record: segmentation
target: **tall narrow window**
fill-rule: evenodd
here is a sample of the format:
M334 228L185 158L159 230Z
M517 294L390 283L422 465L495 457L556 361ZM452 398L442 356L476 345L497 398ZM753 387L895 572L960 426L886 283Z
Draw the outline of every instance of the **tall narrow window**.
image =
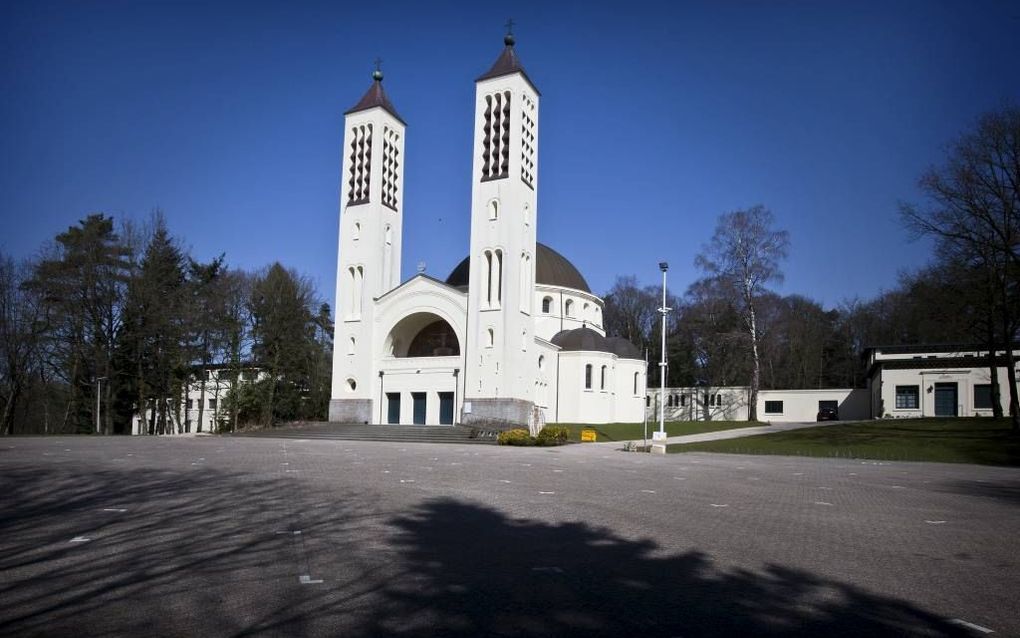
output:
M523 351L527 351L527 334L526 330L522 330L521 337L521 350Z
M370 187L371 152L372 140L372 124L355 126L351 131L351 142L349 160L349 177L348 181L349 193L348 205L354 205L369 202Z
M500 306L502 301L503 267L503 255L502 251L497 249L495 252L495 303L496 307Z
M638 395L638 390L639 374L640 373L636 372L633 375L633 393L634 395Z
M358 266L356 270L356 278L355 276L356 283L355 287L356 291L355 304L355 313L360 318L363 308L364 270L362 266Z
M522 253L520 264L520 279L519 283L520 289L520 310L527 313L531 313L531 287L530 283L531 271L531 257L526 253Z
M552 301L553 301L552 297L547 296L543 298L542 305L542 312L545 314L549 314L551 311Z
M346 308L346 316L351 319L355 318L356 314L357 282L357 272L355 266L348 267L348 288Z
M485 279L483 280L484 294L483 296L486 308L492 307L493 287L493 256L491 252L486 249L483 254L485 269Z
M353 228L352 236L352 240L356 241L360 239L361 230L361 226L360 222L355 222Z
M348 344L348 354L352 356L355 352L356 342L355 336L350 336Z
M384 236L383 275L384 285L387 289L393 286L392 277L393 273L392 254L392 229L390 225L386 225Z
M565 303L564 308L566 317L573 317L573 300L568 299Z
M494 347L494 328L487 328L487 347L491 348Z
M593 366L590 364L585 364L585 389L589 390L592 389L592 370Z
M607 366L603 365L601 368L600 383L600 390L606 390L606 380Z
M530 206L526 203L523 208L522 215L524 226L529 226L531 222L531 215Z
M497 220L499 216L499 201L495 199L489 201L487 205L488 215L489 220Z

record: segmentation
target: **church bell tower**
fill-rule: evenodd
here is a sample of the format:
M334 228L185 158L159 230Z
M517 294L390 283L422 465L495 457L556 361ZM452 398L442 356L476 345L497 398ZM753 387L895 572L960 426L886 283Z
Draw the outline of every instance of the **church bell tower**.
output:
M374 300L399 285L401 268L404 136L405 125L382 88L383 73L377 68L373 75L373 83L359 102L345 113L340 186L340 226L336 294L332 387L329 415L330 422L370 423L379 410L373 409L371 388L379 353L373 352Z
M535 346L534 298L536 249L538 118L539 93L516 57L512 32L504 38L505 47L490 70L477 79L473 151L470 257L467 333L469 358L466 362L463 423L509 422L526 423L532 418L534 403L534 370L538 356Z

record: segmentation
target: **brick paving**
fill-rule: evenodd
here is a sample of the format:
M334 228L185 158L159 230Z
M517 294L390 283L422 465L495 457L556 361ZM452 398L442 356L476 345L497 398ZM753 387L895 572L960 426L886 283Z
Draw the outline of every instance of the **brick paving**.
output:
M342 635L346 636L403 635L961 636L984 635L975 626L1020 636L1013 600L1020 591L1014 536L1020 527L1020 470L957 465L697 454L650 456L591 445L546 449L316 440L200 437L171 438L5 438L0 450L0 635Z

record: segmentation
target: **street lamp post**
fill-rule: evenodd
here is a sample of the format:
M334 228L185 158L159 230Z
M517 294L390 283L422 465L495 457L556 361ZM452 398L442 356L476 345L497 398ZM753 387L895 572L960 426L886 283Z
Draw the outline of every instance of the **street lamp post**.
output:
M97 377L96 380L97 384L96 395L96 434L101 434L101 405L100 401L101 397L101 384L103 380L106 380L106 377Z
M666 324L667 316L671 309L667 307L666 288L666 275L668 268L668 262L660 262L659 267L662 273L662 306L658 309L662 316L661 343L660 376L659 431L653 434L653 442L660 444L652 446L652 452L665 453L666 432L664 426L664 411L665 403L663 399L665 391L667 366L666 351Z

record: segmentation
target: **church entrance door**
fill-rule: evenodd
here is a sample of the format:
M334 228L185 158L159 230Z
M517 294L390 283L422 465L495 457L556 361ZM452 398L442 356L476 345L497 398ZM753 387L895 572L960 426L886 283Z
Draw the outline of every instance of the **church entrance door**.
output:
M439 420L440 424L453 425L454 407L454 392L439 392L440 410L440 415Z
M399 424L400 416L400 392L391 393L386 393L387 403L387 424Z
M413 412L413 424L426 424L426 392L412 392Z

